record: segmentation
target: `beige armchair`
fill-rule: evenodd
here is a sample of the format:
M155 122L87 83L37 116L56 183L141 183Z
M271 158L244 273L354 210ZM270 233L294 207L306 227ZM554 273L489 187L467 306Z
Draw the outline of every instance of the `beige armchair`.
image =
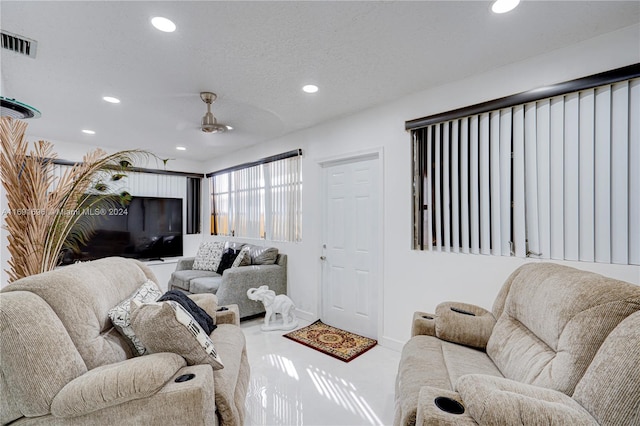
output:
M395 425L449 425L482 424L486 425L539 424L640 424L640 358L638 350L640 334L640 287L592 273L550 263L538 263L521 266L508 278L497 296L491 311L469 304L446 302L437 306L436 313L414 312L411 338L403 348L396 383L396 406Z

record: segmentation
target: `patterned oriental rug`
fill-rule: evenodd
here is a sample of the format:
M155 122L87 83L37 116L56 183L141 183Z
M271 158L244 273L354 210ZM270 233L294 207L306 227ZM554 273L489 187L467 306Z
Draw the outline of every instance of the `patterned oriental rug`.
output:
M350 361L367 351L376 345L378 341L366 337L324 324L318 319L317 321L308 326L293 331L283 335L285 337L309 347L346 362Z

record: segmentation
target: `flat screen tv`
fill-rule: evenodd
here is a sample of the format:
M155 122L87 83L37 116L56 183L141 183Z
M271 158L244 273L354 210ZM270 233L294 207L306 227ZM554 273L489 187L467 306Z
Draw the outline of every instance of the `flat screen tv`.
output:
M146 197L131 197L130 201L124 202L109 200L92 206L82 211L87 220L91 221L93 231L85 244L81 245L79 250L74 251L66 249L63 254L61 264L67 264L113 256L118 256L143 260L150 260L183 255L183 243L182 238L183 232L182 199L178 198Z

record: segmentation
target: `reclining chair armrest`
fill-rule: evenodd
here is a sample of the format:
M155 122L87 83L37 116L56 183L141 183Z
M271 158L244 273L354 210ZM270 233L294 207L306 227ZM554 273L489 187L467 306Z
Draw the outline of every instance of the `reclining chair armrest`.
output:
M197 424L203 426L215 426L220 424L217 417L214 395L215 390L213 372L210 365L205 364L182 367L176 371L158 391L149 396L120 401L104 408L78 415L73 414L73 418L62 419L55 415L41 417L41 423L90 425L99 424L113 424L116 418L127 424L147 424L151 425L160 424ZM152 357L155 355L148 355L140 358ZM167 367L161 362L160 368ZM150 362L156 362L151 358Z
M199 293L195 294L190 294L187 296L208 314L212 317L214 324L233 324L239 326L240 320L238 306L235 304L226 305L219 311L218 299L217 295L210 293Z
M53 399L51 406L51 413L57 417L76 417L134 400L149 397L157 392L182 368L186 366L186 361L179 355L171 353L157 353L141 357L132 358L127 360L95 368L71 381L60 390Z
M478 374L469 374L459 378L456 384L456 390L459 394L469 415L479 424L498 424L502 425L519 424L561 424L594 425L598 424L591 414L576 401L567 395L559 391L523 383L500 377Z
M230 304L223 307L227 309L216 312L216 324L231 324L239 326L240 324L240 317L239 308L237 304Z
M175 271L186 270L192 270L195 259L195 257L185 257L187 258L182 258L178 260Z
M435 314L425 313L426 312L415 311L413 317L411 333L411 337L418 335L425 335L434 336L436 335L435 324Z
M435 324L435 335L440 339L484 350L494 327L496 320L491 312L481 307L469 304L457 302L445 302L438 305L436 309Z

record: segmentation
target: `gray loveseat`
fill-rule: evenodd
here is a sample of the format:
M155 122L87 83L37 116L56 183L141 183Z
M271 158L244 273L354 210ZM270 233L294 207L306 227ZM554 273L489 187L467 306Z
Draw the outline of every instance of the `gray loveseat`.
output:
M266 312L264 306L261 302L249 300L246 294L248 289L266 285L277 294L287 294L287 254L279 253L276 248L237 243L226 243L224 249L232 248L240 251L243 247L248 250L250 265L227 268L221 275L213 271L194 269L195 257L189 257L179 260L175 270L172 274L169 283L169 289L178 289L188 294L211 293L217 295L219 305L238 304L241 319Z
M640 287L592 273L550 263L525 264L510 275L498 295L491 311L470 304L447 302L438 305L435 314L420 312L414 313L412 337L403 348L396 383L396 406L395 425L512 425L516 424L531 425L640 425Z
M239 326L234 307L224 312L217 312L217 301L214 295L195 295L191 298L215 319L218 327L209 335L224 364L224 369L214 371L209 363L188 366L184 358L176 353L164 352L134 357L132 348L112 324L107 312L114 306L125 300L147 280L157 282L152 272L143 264L135 260L119 258L107 258L68 266L53 271L24 278L2 289L0 296L0 424L25 425L99 425L127 424L132 425L233 425L242 424L245 411L244 403L249 379L249 372L244 335ZM180 381L186 375L192 380Z

